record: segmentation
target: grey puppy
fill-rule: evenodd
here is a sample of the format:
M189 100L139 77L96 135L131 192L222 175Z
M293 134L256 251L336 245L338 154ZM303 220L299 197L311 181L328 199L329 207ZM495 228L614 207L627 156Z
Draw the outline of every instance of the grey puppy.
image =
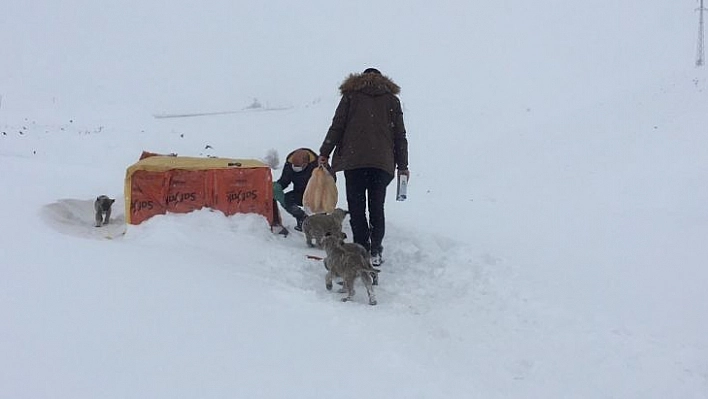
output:
M361 245L357 243L347 243L343 241L348 236L343 232L330 234L335 236L339 235L342 248L348 251L355 252L361 254L365 259L369 259L370 264L370 253ZM372 272L370 273L373 285L378 285L378 272ZM337 283L341 285L344 283L342 282Z
M338 234L342 232L342 223L345 217L348 213L347 211L339 208L337 208L330 214L315 214L307 217L304 221L302 227L305 235L306 243L309 247L322 247L322 239L327 234Z
M344 244L340 235L327 234L322 240L322 244L328 256L324 260L325 267L328 271L325 279L327 291L332 289L332 278L339 277L343 279L344 283L342 291L347 293L346 297L342 298L342 302L351 300L355 293L354 286L354 282L358 276L366 287L370 305L376 305L377 303L373 289L371 275L380 271L372 267L366 250L358 244Z
M342 242L342 246L345 250L359 253L365 259L369 262L371 269L375 270L371 264L370 257L370 253L361 245L357 243L350 243ZM370 274L372 281L372 285L378 285L378 270L375 272L371 272ZM342 240L346 238L346 233L341 232Z
M101 195L96 198L94 203L95 217L95 227L99 227L102 225L108 224L110 219L111 213L111 209L112 205L115 201L115 199L112 199L105 195Z

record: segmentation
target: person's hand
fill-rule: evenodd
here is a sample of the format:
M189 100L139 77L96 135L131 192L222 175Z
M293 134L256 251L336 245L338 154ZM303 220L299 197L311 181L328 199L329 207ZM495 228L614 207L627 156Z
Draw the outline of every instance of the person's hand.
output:
M318 158L318 164L319 166L323 166L328 164L328 157L323 155L320 155Z
M410 171L407 169L398 169L397 172L398 176L405 175L409 181L410 179Z

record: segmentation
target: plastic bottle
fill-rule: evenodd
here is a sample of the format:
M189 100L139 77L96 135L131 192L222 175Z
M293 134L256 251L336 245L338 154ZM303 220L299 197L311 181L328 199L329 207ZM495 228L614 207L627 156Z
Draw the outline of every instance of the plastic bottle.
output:
M402 175L398 175L397 187L396 200L399 201L405 201L407 198L407 194L408 176L404 174L400 174Z

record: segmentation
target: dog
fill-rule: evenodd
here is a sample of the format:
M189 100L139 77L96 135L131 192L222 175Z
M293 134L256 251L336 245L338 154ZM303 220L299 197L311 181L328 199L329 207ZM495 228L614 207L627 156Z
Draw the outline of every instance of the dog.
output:
M315 214L307 217L303 222L302 228L305 235L306 243L309 247L315 247L322 248L322 239L327 234L338 234L342 232L342 223L345 217L348 213L347 211L339 208L337 208L330 214Z
M108 224L110 219L112 205L115 201L115 199L112 199L105 195L101 195L96 198L94 203L95 217L95 227L100 227L100 226Z
M366 287L370 305L376 305L377 301L373 289L371 275L380 272L372 266L369 259L368 252L361 246L357 244L349 244L345 246L340 235L326 234L322 240L322 244L328 256L324 259L324 265L328 272L325 278L326 289L332 291L332 278L337 277L342 278L344 283L341 292L348 294L341 300L344 302L351 300L355 294L354 286L354 282L358 276Z
M361 245L357 243L347 243L342 240L347 239L347 234L343 232L330 234L335 236L339 235L342 248L348 251L355 252L361 254L365 259L369 259L370 264L373 266L370 261L370 253ZM373 272L369 274L371 275L372 283L374 286L378 285L378 272ZM341 286L344 282L338 282Z

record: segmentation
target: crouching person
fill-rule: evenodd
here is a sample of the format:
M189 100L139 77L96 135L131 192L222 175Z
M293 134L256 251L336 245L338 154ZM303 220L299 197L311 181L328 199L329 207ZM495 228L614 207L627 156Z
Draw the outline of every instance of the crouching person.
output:
M290 214L297 220L295 230L302 231L302 224L307 215L303 209L303 196L308 182L314 169L318 166L317 155L314 151L308 148L301 148L293 151L288 155L280 177L273 185L274 196L278 203ZM292 190L285 192L285 191L292 183ZM280 233L287 235L287 230L283 229Z

